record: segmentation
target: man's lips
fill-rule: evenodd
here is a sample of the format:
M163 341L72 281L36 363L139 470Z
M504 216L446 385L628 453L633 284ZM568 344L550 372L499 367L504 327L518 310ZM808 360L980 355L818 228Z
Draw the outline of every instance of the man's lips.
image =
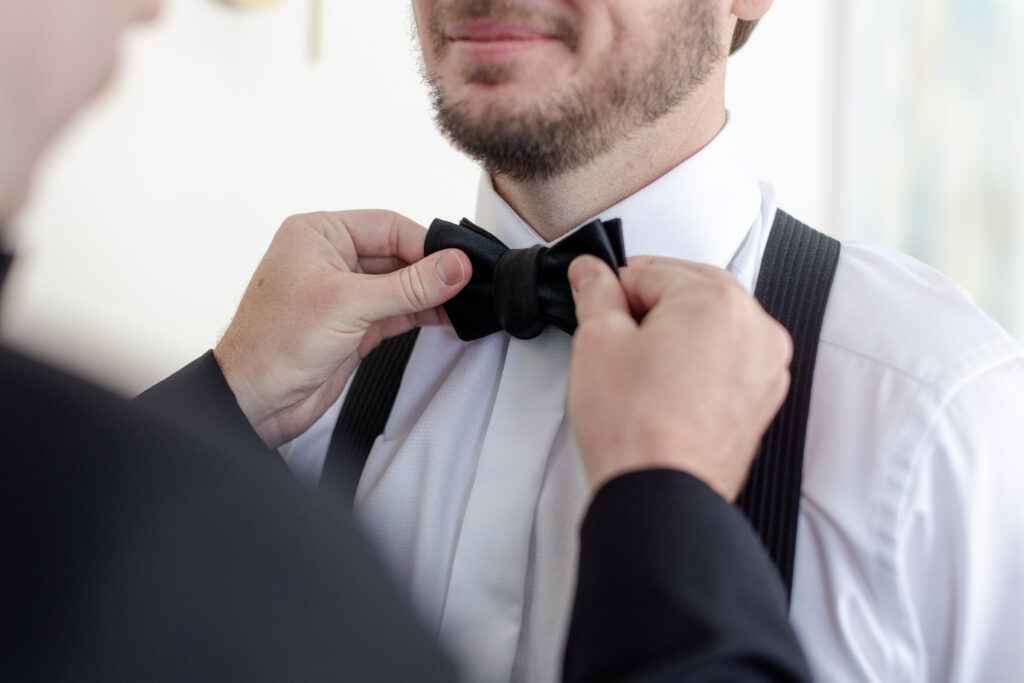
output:
M554 34L522 25L490 20L485 21L476 20L456 22L447 27L446 38L465 55L479 58L494 57L522 51L560 41L559 37Z

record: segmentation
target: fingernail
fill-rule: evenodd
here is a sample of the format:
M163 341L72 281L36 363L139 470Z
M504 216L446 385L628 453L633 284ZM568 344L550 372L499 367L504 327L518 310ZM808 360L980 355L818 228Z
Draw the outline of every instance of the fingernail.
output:
M575 260L571 266L569 273L570 283L574 291L578 291L600 274L599 266L592 257L580 257Z
M446 286L453 286L462 282L465 277L465 272L461 260L453 253L449 251L441 254L437 260L435 266L439 277Z

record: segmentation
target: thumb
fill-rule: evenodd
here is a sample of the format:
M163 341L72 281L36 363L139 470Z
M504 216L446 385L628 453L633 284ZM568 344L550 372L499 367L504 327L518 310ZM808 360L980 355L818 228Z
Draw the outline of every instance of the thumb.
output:
M431 255L411 265L387 274L373 276L367 280L356 305L358 316L370 324L397 316L419 313L439 306L455 296L470 280L472 266L467 256L458 249L447 249Z
M587 255L576 258L571 264L568 274L574 297L577 321L581 326L588 322L594 321L601 316L606 316L618 323L627 322L634 327L636 323L632 316L626 296L619 281L609 266L601 259Z

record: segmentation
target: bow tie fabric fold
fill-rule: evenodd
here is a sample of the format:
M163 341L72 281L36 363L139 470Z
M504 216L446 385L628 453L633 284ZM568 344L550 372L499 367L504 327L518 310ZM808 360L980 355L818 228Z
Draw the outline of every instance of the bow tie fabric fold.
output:
M621 226L619 219L602 222L596 219L549 248L538 245L524 249L510 249L497 238L464 218L458 225L439 219L433 221L426 236L425 251L428 255L447 248L458 248L468 255L473 267L470 283L455 297L443 306L458 336L465 341L471 341L504 329L517 338L528 339L538 336L549 323L570 334L576 330L577 323L571 289L566 272L573 259L582 254L591 254L602 259L615 270L626 265Z

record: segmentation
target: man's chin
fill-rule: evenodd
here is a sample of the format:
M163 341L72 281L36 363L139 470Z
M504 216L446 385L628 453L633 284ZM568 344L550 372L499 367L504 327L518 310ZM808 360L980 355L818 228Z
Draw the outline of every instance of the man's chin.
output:
M524 83L502 67L478 67L464 74L455 88L445 88L437 92L446 107L456 109L469 121L481 121L494 118L498 112L501 118L519 118L524 115L549 110L558 102L560 92L544 84Z
M505 128L529 115L532 111L521 98L503 96L503 93L494 92L495 86L480 85L480 90L487 89L489 91L472 94L455 101L453 106L444 106L445 110L456 115L461 124L460 128L471 130L485 128L490 130L492 134L497 134L497 129Z
M518 71L514 65L498 63L493 64L479 64L468 67L463 71L462 78L463 82L469 85L494 87L513 84Z

